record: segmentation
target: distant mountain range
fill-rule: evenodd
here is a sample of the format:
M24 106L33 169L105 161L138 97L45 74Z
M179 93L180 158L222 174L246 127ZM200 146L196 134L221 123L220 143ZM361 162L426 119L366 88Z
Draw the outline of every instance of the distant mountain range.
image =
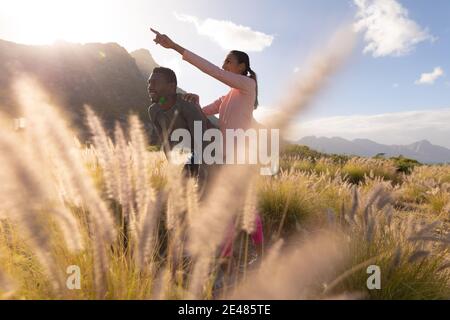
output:
M387 157L395 157L401 155L408 158L414 159L422 163L450 163L450 149L440 146L431 144L428 140L419 141L408 145L388 145L380 144L368 139L362 139L348 140L338 137L329 138L324 137L306 136L296 142L298 144L307 146L317 151L326 153L337 154L353 155L365 157L372 157L378 154L383 154Z

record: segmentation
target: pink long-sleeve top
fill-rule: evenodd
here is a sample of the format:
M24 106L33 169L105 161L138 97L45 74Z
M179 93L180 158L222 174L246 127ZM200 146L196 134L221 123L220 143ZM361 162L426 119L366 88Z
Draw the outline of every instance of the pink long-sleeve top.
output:
M202 108L203 111L207 116L219 113L219 127L224 134L226 129L247 129L251 127L253 118L253 113L256 96L256 83L253 79L246 76L233 73L222 69L193 53L185 49L183 59L207 74L227 85L231 88L228 94L218 99L213 103Z

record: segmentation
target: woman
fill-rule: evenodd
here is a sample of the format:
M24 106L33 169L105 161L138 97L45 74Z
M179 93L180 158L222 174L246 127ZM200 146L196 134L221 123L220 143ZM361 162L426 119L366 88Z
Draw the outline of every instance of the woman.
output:
M206 106L202 109L207 116L217 114L219 114L219 127L224 135L227 129L242 129L246 130L252 126L253 118L253 110L258 106L257 91L257 78L255 72L251 69L249 57L245 52L235 50L231 51L227 56L223 64L222 69L182 47L174 42L167 36L161 34L155 30L151 29L156 35L154 41L165 48L172 49L181 54L184 60L190 63L202 71L229 86L230 90L228 94L218 99L210 105ZM199 104L199 96L192 94L188 94L184 97L189 101Z
M181 54L183 59L199 69L203 72L222 82L230 87L228 94L218 99L211 104L201 109L207 116L219 113L219 127L223 135L225 142L225 134L227 129L242 129L246 130L252 126L253 120L253 111L258 105L257 93L258 89L257 84L257 78L255 72L251 69L249 57L246 53L235 50L231 51L227 56L223 64L222 69L182 47L173 41L166 35L161 34L152 28L151 31L156 35L154 42L165 48L174 50ZM259 215L257 215L256 225L258 229L251 235L254 244L260 254L262 250L263 238L262 223ZM222 249L221 257L229 257L231 254L234 235L234 227L232 226L229 231L226 241ZM185 99L194 103L199 104L199 99L198 95L192 94L186 94Z

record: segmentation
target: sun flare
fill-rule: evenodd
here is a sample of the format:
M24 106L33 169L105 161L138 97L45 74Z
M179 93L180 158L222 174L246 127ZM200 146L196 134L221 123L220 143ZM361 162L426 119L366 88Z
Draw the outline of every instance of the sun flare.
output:
M87 42L100 32L105 18L102 14L108 7L106 1L65 1L47 0L33 1L18 0L14 1L7 1L2 4L2 15L0 18L5 20L5 22L13 22L14 27L8 30L10 35L19 42L33 44L50 44L56 41L61 40L77 42Z

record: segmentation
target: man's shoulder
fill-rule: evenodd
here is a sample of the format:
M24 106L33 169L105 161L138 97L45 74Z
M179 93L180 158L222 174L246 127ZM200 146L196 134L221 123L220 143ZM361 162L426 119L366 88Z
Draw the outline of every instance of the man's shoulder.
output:
M182 94L178 93L177 95L176 104L178 107L193 108L195 108L195 104L192 103L187 101L182 98Z
M181 98L181 94L177 94L177 104L176 102L177 107L181 109L182 112L196 113L203 114L200 106L194 103L186 101L185 100Z

